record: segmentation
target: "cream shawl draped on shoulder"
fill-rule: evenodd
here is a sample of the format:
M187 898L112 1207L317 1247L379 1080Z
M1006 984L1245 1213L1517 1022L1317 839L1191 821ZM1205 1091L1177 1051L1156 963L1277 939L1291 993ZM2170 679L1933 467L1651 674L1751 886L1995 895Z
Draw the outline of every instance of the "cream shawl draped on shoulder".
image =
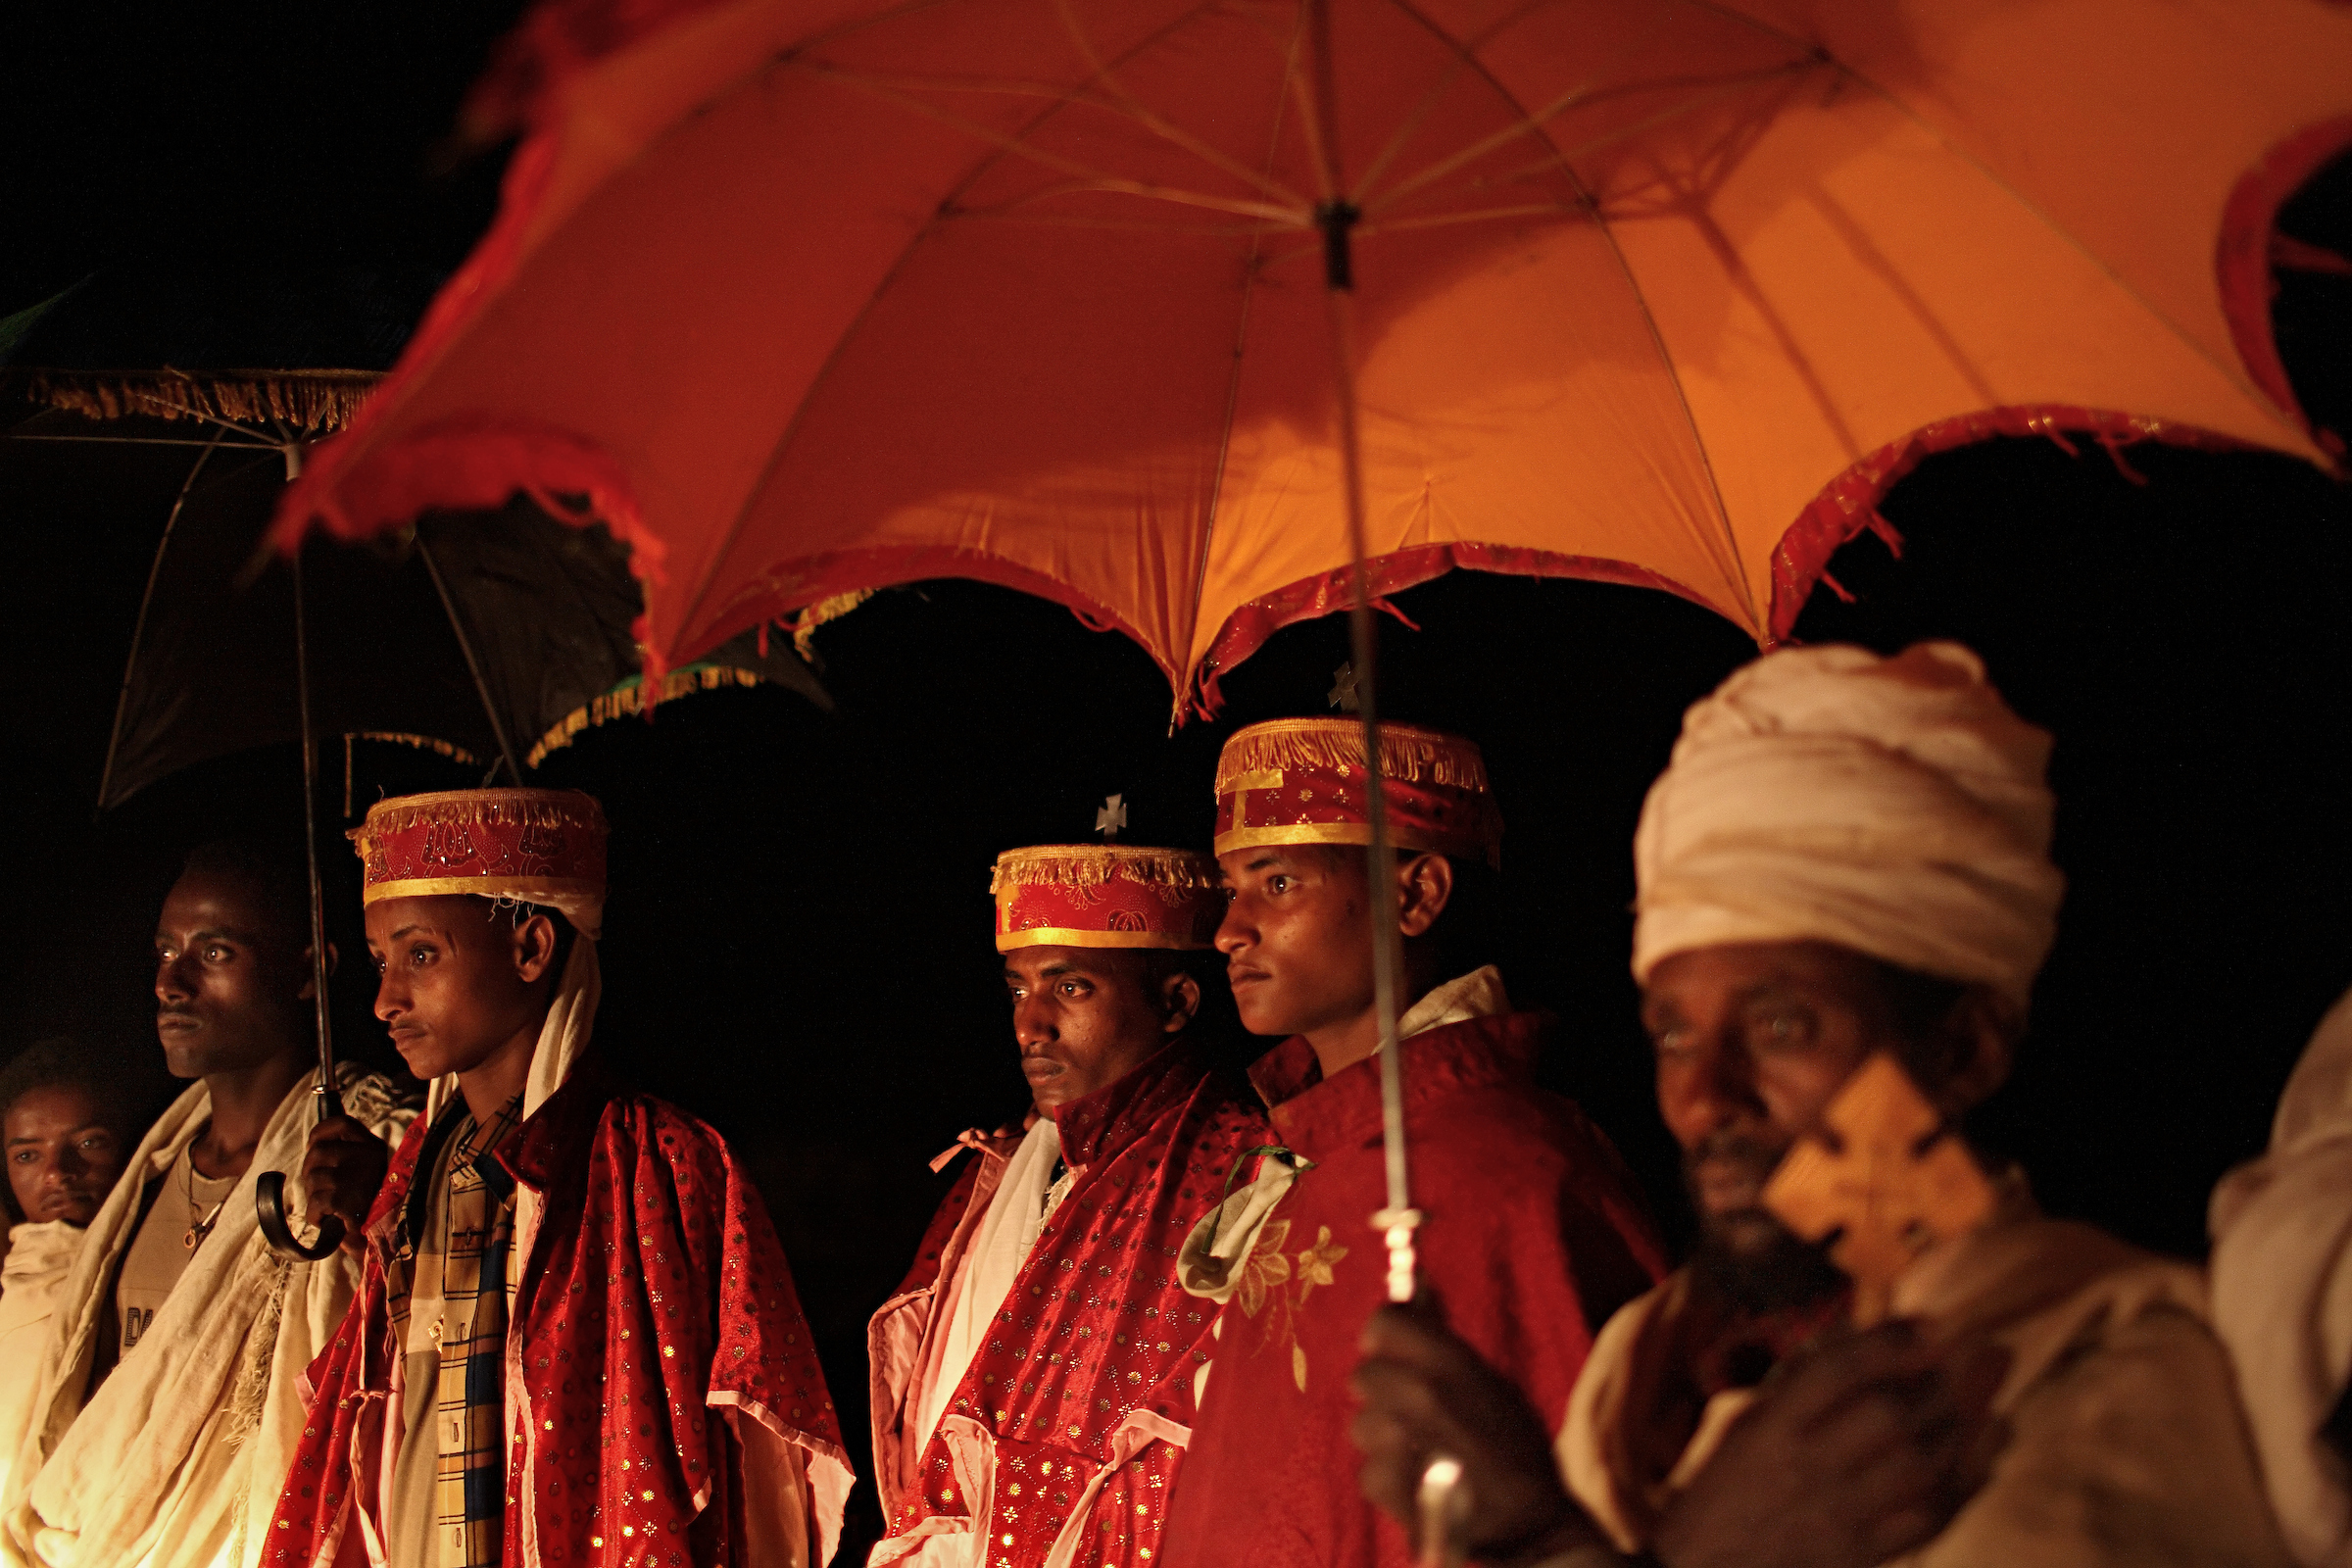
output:
M0 1508L0 1562L11 1568L253 1568L306 1411L302 1374L339 1326L358 1282L359 1263L344 1251L313 1264L277 1256L259 1233L253 1190L262 1171L298 1172L312 1126L314 1072L302 1078L273 1113L245 1173L139 1344L89 1396L90 1372L117 1274L138 1227L141 1193L199 1134L210 1117L210 1094L199 1081L153 1126L91 1226L52 1315L27 1426ZM415 1112L396 1106L387 1080L345 1066L340 1087L346 1113L396 1145ZM303 1196L296 1182L288 1202L299 1213Z

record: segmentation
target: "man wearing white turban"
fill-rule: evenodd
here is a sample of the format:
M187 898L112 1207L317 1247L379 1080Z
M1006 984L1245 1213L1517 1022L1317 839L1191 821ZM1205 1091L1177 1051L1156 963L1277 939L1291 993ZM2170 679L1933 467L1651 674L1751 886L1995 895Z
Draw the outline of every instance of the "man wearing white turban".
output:
M1611 1318L1594 1347L1554 1446L1533 1413L1425 1308L1385 1308L1366 1329L1357 1428L1366 1494L1408 1521L1433 1453L1465 1465L1464 1540L1482 1563L1576 1568L1624 1563L2010 1568L2014 1565L2234 1564L2285 1564L2197 1271L2035 1211L2021 1172L1991 1170L1999 1200L1987 1222L1924 1251L1893 1286L1893 1320L1866 1333L1846 1329L1846 1282L1762 1204L1764 1183L1864 1061L1891 1054L1952 1126L2005 1080L2064 888L2048 854L2054 806L2043 779L2050 739L2012 713L1966 648L1930 642L1887 660L1844 646L1775 652L1741 670L1693 709L1638 827L1635 956L1664 1119L1682 1147L1700 1234L1690 1264Z
M2324 1017L2280 1098L2268 1153L2227 1175L2214 1194L2211 1212L2213 1321L2235 1365L2267 1486L2290 1548L2307 1568L2337 1568L2352 1563L2352 992Z

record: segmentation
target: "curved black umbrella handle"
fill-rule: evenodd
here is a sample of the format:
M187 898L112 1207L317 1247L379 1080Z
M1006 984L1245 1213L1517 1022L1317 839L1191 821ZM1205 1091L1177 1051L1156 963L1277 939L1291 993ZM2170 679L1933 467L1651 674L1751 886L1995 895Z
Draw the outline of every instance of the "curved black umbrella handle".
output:
M341 1218L329 1214L319 1222L316 1242L306 1245L295 1236L285 1205L286 1177L283 1172L270 1171L258 1176L256 1192L257 1220L264 1237L276 1251L312 1262L330 1256L345 1240L346 1228ZM344 1114L338 1095L322 1085L313 1092L319 1097L319 1123Z
M267 1241L279 1252L311 1261L326 1258L340 1247L345 1237L345 1226L339 1217L328 1215L319 1223L316 1242L306 1246L294 1234L284 1208L286 1176L273 1170L263 1174L257 1180L256 1199L258 1223Z

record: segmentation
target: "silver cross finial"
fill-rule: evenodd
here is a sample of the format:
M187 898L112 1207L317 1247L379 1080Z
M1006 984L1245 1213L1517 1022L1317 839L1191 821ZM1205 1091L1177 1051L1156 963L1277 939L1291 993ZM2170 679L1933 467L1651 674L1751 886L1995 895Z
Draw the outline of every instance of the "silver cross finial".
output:
M1107 796L1102 807L1097 809L1095 831L1102 836L1106 842L1115 841L1119 833L1128 823L1128 813L1121 793Z
M1334 670L1335 684L1327 696L1329 705L1343 711L1351 713L1360 711L1356 686L1356 676L1351 661L1344 662Z

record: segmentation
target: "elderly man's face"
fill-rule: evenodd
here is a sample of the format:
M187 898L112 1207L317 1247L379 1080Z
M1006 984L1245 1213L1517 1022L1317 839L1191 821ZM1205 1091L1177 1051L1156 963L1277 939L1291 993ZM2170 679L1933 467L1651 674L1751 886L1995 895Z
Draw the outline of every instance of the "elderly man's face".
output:
M1727 945L1680 953L1657 963L1644 989L1643 1019L1655 1051L1657 1092L1662 1117L1682 1148L1688 1188L1701 1222L1700 1260L1756 1286L1757 1306L1806 1295L1833 1282L1817 1252L1797 1242L1761 1204L1762 1188L1791 1144L1819 1126L1830 1101L1863 1060L1883 1049L1912 1056L1883 967L1863 955L1831 944L1805 941Z

